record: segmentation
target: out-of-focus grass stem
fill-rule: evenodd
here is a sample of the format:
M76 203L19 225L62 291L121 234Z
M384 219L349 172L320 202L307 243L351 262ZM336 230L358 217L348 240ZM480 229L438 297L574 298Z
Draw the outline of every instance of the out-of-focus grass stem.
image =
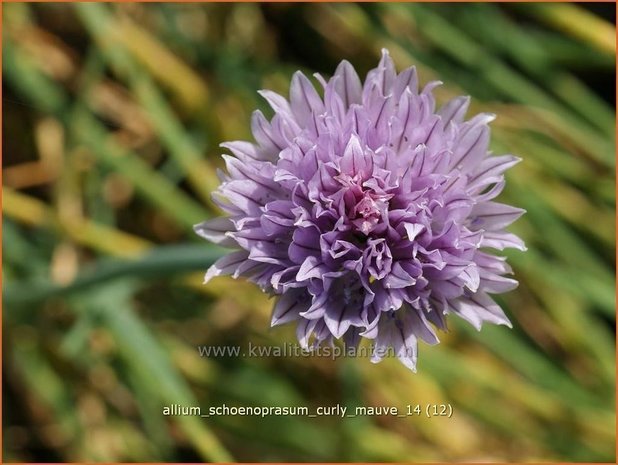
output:
M608 55L615 56L616 52L616 36L615 27L601 18L576 5L565 3L552 4L536 3L529 3L531 4L519 5L519 10L523 13L529 15L574 37L585 42Z
M28 225L39 228L58 228L77 242L109 255L121 257L134 257L142 255L152 245L147 241L139 237L84 219L68 222L62 222L54 210L39 200L16 191L7 187L3 187L3 213L9 217Z
M112 140L109 134L99 122L82 106L71 112L67 109L68 97L58 86L40 73L34 64L27 61L24 56L16 57L14 44L6 44L10 41L6 37L3 52L4 68L7 77L34 105L47 113L55 115L58 119L68 126L71 135L97 155L102 162L115 169L133 183L139 192L181 224L190 227L209 215L206 210L155 171L145 162L135 154L124 148Z
M570 106L572 111L586 118L611 138L615 138L615 113L610 106L573 75L562 70L555 62L554 56L546 49L545 42L527 35L529 31L517 26L497 5L482 3L468 9L462 16L462 25L492 55L507 54L520 67L548 90ZM563 43L571 39L557 35L555 39Z
M149 76L140 69L123 47L126 40L121 39L125 30L134 30L128 19L124 21L124 27L113 20L106 5L88 4L76 4L75 7L80 17L89 31L100 44L108 61L117 72L127 78L131 87L146 110L149 118L160 135L163 142L186 174L193 188L203 201L213 206L211 202L211 193L219 182L213 169L208 164L193 143L188 137L179 121Z

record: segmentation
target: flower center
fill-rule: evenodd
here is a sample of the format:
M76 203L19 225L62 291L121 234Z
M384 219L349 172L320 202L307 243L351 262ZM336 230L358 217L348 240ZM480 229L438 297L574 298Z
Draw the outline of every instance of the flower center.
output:
M389 206L389 201L394 195L379 192L380 188L367 187L367 182L363 180L360 175L351 176L345 173L340 173L333 178L344 188L340 192L342 196L345 215L356 228L360 232L366 236L373 231L387 213Z
M375 227L379 222L382 216L382 213L386 211L388 204L387 202L379 198L375 198L368 192L364 192L362 198L354 206L351 212L351 216L352 222L363 234L368 235Z

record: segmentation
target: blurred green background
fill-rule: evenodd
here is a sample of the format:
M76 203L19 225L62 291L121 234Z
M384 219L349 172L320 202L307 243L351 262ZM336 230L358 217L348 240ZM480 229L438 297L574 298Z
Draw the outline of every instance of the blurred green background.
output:
M614 5L536 4L3 4L3 461L564 461L615 462L615 48ZM362 75L377 63L381 47L388 48L399 69L416 64L422 83L438 78L446 83L437 91L440 102L459 94L473 95L472 112L491 111L499 116L492 126L494 152L519 154L525 160L510 172L502 199L529 211L512 229L524 238L530 251L508 253L521 287L500 299L515 328L487 326L479 333L451 317L451 330L437 347L421 346L417 375L390 358L377 366L364 359L200 357L196 345L294 344L293 327L269 329L270 301L249 283L219 277L203 287L203 271L222 251L196 238L190 226L217 213L209 197L216 185L222 141L249 138L250 111L267 107L255 91L266 87L287 95L291 74L298 69L330 75L341 58L350 60ZM453 418L360 417L355 419L287 417L163 417L163 404L275 406L395 406L452 403Z

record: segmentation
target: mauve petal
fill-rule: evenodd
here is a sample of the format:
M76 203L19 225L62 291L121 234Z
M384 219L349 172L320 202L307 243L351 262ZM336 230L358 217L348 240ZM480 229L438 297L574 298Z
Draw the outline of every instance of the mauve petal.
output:
M275 241L265 241L256 241L251 244L249 259L260 262L286 266L290 264L285 247L283 247Z
M269 103L269 104L274 111L286 115L292 116L291 109L289 102L282 96L273 91L267 90L261 90L257 92Z
M313 296L311 304L307 310L301 314L304 318L311 319L322 319L326 310L325 306L327 301L331 298L330 294L327 289L324 289L324 283L320 283L316 280L309 282L309 284L315 283L315 289L312 290L308 285L309 290Z
M481 203L489 201L493 199L499 195L502 191L506 185L506 183L503 179L495 184L485 192L481 194L477 195L473 197L476 204L477 203Z
M481 161L476 170L472 172L468 180L470 191L489 182L490 183L497 182L505 171L519 163L523 159L510 155L504 155L502 156L490 156Z
M227 171L231 180L240 180L249 179L278 195L280 194L280 188L272 179L274 175L275 168L272 164L263 162L244 163L240 160L229 155L221 155L225 162Z
M324 105L315 88L304 74L298 71L293 76L290 89L290 97L291 109L297 120L302 125L306 125L310 120L313 114L318 114L324 111Z
M467 288L472 292L477 292L480 286L480 276L478 268L476 265L472 264L467 267L458 277L458 278L462 280Z
M512 327L511 323L502 310L487 294L480 292L473 296L460 298L449 302L450 309L456 314L471 324L478 330L480 330L484 321L499 325L504 325Z
M402 94L408 89L412 94L418 94L418 79L416 69L415 67L409 67L403 71L397 76L393 85L392 94L392 99L399 100Z
M297 273L300 268L300 265L294 265L292 266L288 266L281 270L274 272L271 277L270 282L272 286L276 291L285 292L288 288L305 287L303 283L297 282L295 278Z
M463 172L468 172L475 168L482 159L486 156L488 148L490 133L489 127L483 125L479 125L469 131L465 132L457 143L453 151L453 156L450 167L457 168Z
M383 49L381 58L378 67L369 71L364 85L363 94L363 103L366 103L369 94L374 92L373 89L380 95L385 97L389 95L396 76L394 64L387 50Z
M504 250L506 248L514 248L525 252L527 249L523 241L517 236L511 233L490 231L486 231L483 235L483 238L481 242L481 247L489 247L500 250Z
M518 282L513 279L498 275L487 270L481 269L480 272L480 289L485 292L490 293L503 293L514 289L518 286Z
M474 256L474 261L479 268L486 269L500 275L505 274L509 274L513 272L510 266L506 261L506 257L497 256L493 255L477 250Z
M266 236L270 237L273 236L278 236L280 237L285 235L292 231L293 225L293 220L282 218L275 214L271 214L265 213L260 219L260 224Z
M204 284L208 283L213 277L229 275L233 274L239 266L245 262L248 258L249 252L242 250L227 255L217 260L208 270L204 278Z
M472 218L471 225L474 229L483 229L487 231L496 231L501 230L515 221L526 212L525 210L508 205L491 201L475 205L472 210L470 217Z
M220 217L205 221L194 226L194 231L200 236L209 241L222 246L229 247L233 247L236 243L233 239L226 235L227 232L234 231L235 229L234 225L228 217Z
M418 235L424 230L425 230L425 226L421 224L415 223L414 224L405 222L407 223L404 223L404 227L407 234L407 240L411 241L411 242L415 240Z
M315 327L319 320L309 320L302 318L299 323L297 327L296 334L299 343L303 349L307 349L309 346L309 341Z
M342 173L349 174L351 173L359 175L363 179L371 173L373 166L371 157L363 148L357 136L352 136L348 144L340 161L340 168Z
M254 160L261 160L262 151L261 153L254 144L244 141L234 141L220 144L221 147L226 148L232 152L236 157L245 163L250 163Z
M338 339L342 337L350 327L354 316L358 318L357 312L349 307L342 307L336 304L334 305L328 305L324 314L324 322L334 337Z
M469 107L470 100L470 96L460 96L448 101L438 112L442 119L442 121L445 127L452 123L455 124L461 124Z
M335 81L335 90L340 96L346 109L350 107L353 104L360 104L362 97L362 85L360 79L353 66L348 61L344 60L338 65L334 75L339 78Z
M310 255L320 256L320 233L313 227L306 228L298 228L294 231L293 240L288 249L288 255L293 262L300 265L304 262L306 257Z
M272 127L260 110L257 110L253 112L251 120L251 128L253 136L263 150L270 154L276 154L283 148L276 139L273 133Z
M432 297L429 302L428 308L426 316L427 320L431 322L435 326L439 329L443 331L447 331L448 329L446 320L445 316L448 311L448 305L446 299L439 299Z
M428 246L432 249L445 249L450 247L454 247L456 243L460 236L460 227L455 222L451 221L445 225L440 233L436 236L435 236Z
M277 301L274 307L271 322L271 326L281 325L301 318L299 314L307 309L311 303L307 292L303 289L292 289L281 296Z
M405 312L402 318L404 322L404 328L414 333L419 338L428 344L433 345L438 344L439 340L433 329L430 325L423 313L411 308L406 309L405 307L400 310Z
M225 196L230 203L246 214L251 216L255 216L260 214L262 206L269 200L265 197L266 192L263 187L252 181L245 180L229 181L222 185L220 190L221 194Z
M265 263L258 262L248 259L239 265L231 276L235 279L241 276L246 278L255 282L267 279L273 274L273 270L278 270L279 267Z
M313 278L320 278L323 273L327 272L328 268L323 264L321 260L314 256L308 256L304 261L301 266L296 276L296 281L304 281Z
M424 276L431 280L441 280L443 281L452 279L457 277L466 270L469 265L468 261L462 261L458 263L446 263L444 267L440 270L435 269L427 267L424 271Z
M461 285L455 283L451 280L432 280L431 283L431 289L432 295L435 295L437 297L447 299L455 299L459 297L463 294L463 290Z
M371 361L374 363L380 362L385 354L379 351L387 351L391 346L399 360L407 367L413 371L416 372L417 350L417 340L415 334L409 331L405 331L402 324L393 318L389 318L383 323L381 322L379 326L379 332L375 343L374 350Z
M411 276L402 266L398 261L392 265L391 273L384 279L385 287L388 289L399 289L408 287L415 284L416 279Z

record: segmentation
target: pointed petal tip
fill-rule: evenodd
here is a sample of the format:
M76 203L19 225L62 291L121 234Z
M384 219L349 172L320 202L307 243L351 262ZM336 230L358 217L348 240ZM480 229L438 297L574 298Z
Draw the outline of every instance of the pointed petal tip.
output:
M421 94L429 94L436 88L443 85L443 81L438 80L434 80L427 83L423 88L421 92Z
M217 269L215 269L213 264L207 271L204 276L202 284L205 285L209 283L212 279L213 278L217 276Z
M294 72L292 78L292 82L297 81L306 81L310 82L310 79L300 70L298 70Z
M416 360L412 360L406 357L399 357L399 360L403 365L414 373L417 373Z
M328 86L328 82L327 81L320 73L316 72L317 73L313 73L313 77L321 84L323 88L326 88Z
M341 66L349 67L354 68L350 61L346 60L348 59L344 59L339 63L338 67Z

